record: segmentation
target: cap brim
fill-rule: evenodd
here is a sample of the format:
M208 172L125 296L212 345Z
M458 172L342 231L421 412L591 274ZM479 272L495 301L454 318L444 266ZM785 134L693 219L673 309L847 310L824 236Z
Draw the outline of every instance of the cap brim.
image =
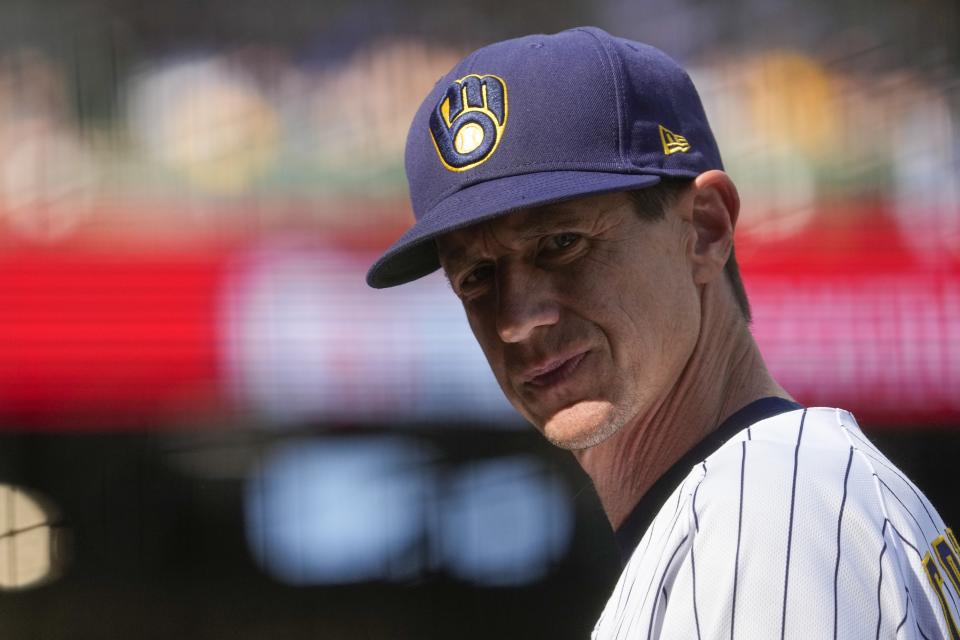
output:
M374 288L386 288L406 283L432 273L440 267L435 246L434 239L451 231L472 225L516 210L548 204L577 197L648 187L660 182L659 175L608 173L592 171L553 171L533 174L516 175L482 182L463 189L445 198L426 214L385 252L369 269L366 280L368 285Z

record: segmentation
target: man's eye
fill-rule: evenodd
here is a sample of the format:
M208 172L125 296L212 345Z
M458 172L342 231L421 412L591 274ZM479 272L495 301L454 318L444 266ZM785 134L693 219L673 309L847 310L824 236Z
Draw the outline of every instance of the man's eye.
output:
M551 250L560 251L569 248L577 243L581 237L579 234L571 233L562 233L550 237L547 242L547 248Z
M492 275L493 269L492 265L480 265L469 271L461 281L461 288L465 288L479 284L488 279Z

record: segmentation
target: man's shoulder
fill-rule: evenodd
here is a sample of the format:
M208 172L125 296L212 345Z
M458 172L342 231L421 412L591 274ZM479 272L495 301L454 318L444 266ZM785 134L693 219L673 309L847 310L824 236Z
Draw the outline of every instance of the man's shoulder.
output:
M781 526L798 513L795 525L801 527L837 518L841 512L849 523L858 522L864 532L873 531L880 537L888 525L905 534L907 530L935 531L943 526L931 504L906 474L869 440L850 413L841 409L817 407L783 413L758 422L740 432L702 462L695 505L698 521L720 527L730 526L739 528L742 522L749 521L751 526Z
M851 446L865 446L876 452L875 447L864 435L852 414L844 409L821 407L811 407L784 412L758 421L747 426L732 437L703 461L705 467L718 466L728 470L730 461L738 461L745 456L760 454L780 460L792 460L802 452L821 450L847 450Z
M790 463L802 453L827 450L846 452L851 445L859 442L875 451L875 447L866 439L852 414L842 409L818 407L787 411L758 421L744 428L702 461L701 465L711 479L738 482L746 459L761 456L773 467L780 469L785 463Z
M866 437L851 414L843 409L815 407L786 412L759 421L745 428L702 462L699 484L696 488L698 516L709 521L737 521L743 514L755 511L759 504L763 510L789 512L791 503L801 499L807 507L813 508L812 499L832 504L845 500L858 503L869 512L877 509L876 492L871 483L875 465L885 465L891 469L896 469Z

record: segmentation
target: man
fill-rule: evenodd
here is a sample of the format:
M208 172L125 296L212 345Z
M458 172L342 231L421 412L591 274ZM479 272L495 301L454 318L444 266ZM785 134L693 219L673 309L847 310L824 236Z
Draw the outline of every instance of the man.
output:
M554 444L571 450L592 481L629 561L594 631L594 638L959 638L960 554L957 542L923 494L863 436L852 415L839 409L803 408L770 376L749 331L749 309L736 266L732 239L740 205L735 186L726 174L698 96L686 73L661 51L585 27L550 36L536 35L495 44L471 53L440 81L416 114L407 141L406 163L416 223L368 272L370 286L391 287L443 268L500 385L514 407Z

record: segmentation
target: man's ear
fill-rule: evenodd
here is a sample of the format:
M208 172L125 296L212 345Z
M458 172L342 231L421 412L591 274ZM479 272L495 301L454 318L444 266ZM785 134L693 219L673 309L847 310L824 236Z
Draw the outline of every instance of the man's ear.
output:
M694 280L699 284L707 283L721 274L733 247L733 235L739 212L740 203L737 189L728 175L721 170L713 170L700 174L694 181L693 190L692 223L697 236L693 252Z

